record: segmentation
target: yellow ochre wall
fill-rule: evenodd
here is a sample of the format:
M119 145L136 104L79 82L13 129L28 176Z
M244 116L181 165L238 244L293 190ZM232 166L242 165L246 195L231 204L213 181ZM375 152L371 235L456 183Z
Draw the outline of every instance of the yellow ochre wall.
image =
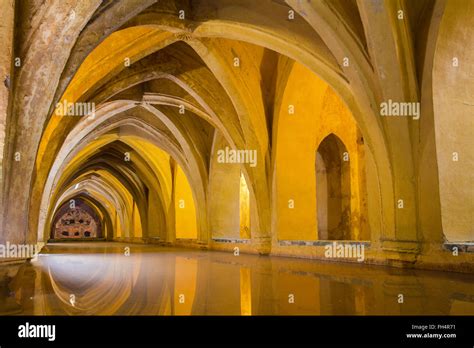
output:
M189 239L197 239L197 229L195 205L191 188L185 174L179 165L178 167L177 165L175 175L175 194L176 238Z
M247 183L245 177L242 172L240 179L240 196L239 200L240 202L239 206L240 212L240 237L243 239L248 239L251 237L250 228L250 195Z
M323 81L300 64L295 63L289 76L287 85L282 98L280 111L275 125L277 129L276 154L276 200L277 232L279 240L317 240L316 172L315 167L317 149L322 140L331 133L335 134L345 146L349 154L351 175L351 239L367 239L366 223L360 219L361 210L365 209L365 175L363 165L363 147L360 133L350 112L334 91ZM294 207L290 208L289 200L293 200ZM294 108L295 113L291 114L291 104ZM360 225L363 230L361 234Z

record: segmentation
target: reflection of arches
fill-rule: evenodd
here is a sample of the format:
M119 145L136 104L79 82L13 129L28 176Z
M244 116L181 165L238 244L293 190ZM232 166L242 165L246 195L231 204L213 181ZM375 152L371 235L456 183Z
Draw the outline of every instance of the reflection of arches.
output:
M133 262L118 263L118 259L124 254L113 249L109 249L107 253L93 252L101 249L88 249L88 253L82 254L63 254L59 262L57 255L50 254L50 257L42 259L42 287L50 296L45 297L44 306L45 314L60 313L64 315L101 315L130 314L130 307L124 309L124 304L129 300L139 276L143 261L140 252L133 256ZM71 306L71 294L74 294L74 306ZM74 272L71 272L71 265L74 265ZM57 249L63 253L65 249ZM85 289L79 292L78 289Z
M351 239L350 226L351 205L350 207L351 196L350 167L349 156L345 146L336 135L330 134L321 142L318 148L316 158L316 183L317 205L318 229L318 237L323 240L332 239L340 240L345 239Z

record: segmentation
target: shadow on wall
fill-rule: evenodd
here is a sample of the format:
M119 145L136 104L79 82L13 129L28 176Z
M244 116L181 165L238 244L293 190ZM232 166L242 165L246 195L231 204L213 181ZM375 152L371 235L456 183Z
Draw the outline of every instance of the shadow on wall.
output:
M321 240L347 240L351 239L350 222L351 209L350 204L351 195L350 170L350 161L347 149L336 135L330 133L321 143L318 149L316 157L316 175L318 227L318 238Z

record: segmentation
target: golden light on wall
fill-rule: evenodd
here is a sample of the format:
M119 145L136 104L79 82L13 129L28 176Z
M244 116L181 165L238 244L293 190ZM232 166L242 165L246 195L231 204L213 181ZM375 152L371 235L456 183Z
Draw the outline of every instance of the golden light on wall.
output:
M26 314L209 315L385 315L474 313L474 256L472 148L472 61L474 42L467 33L473 26L474 0L327 1L169 0L64 1L0 0L0 42L5 49L0 51L0 253L0 263L13 257L2 254L8 243L27 243L43 249L18 277L28 276L28 285L22 288L0 267L0 313L20 313L20 299ZM15 255L15 267L31 257ZM434 271L426 275L410 268Z
M251 237L250 228L250 197L248 186L245 177L243 173L241 173L240 180L240 239L248 239Z
M176 232L176 238L187 239L197 239L197 228L195 204L192 191L187 178L185 174L178 164L175 171L175 214L176 220L175 224Z

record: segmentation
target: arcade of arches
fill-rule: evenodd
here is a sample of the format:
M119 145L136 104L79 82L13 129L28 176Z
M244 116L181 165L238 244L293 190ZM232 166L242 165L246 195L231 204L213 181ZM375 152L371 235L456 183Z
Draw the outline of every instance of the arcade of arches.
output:
M325 247L333 243L365 245L363 263L469 273L474 272L473 107L474 2L461 0L333 0L329 1L263 0L152 0L24 1L0 0L2 15L0 65L0 90L1 242L47 245L77 239L81 242L143 244L234 253L297 257L326 262ZM383 103L418 105L418 114L385 116L380 112ZM357 259L341 258L328 261L358 263Z

